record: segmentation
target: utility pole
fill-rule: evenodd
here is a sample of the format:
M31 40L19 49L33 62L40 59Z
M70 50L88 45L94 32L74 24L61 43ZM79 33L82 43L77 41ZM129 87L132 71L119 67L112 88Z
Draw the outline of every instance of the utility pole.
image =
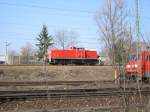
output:
M5 64L9 63L8 62L8 46L11 44L6 41L5 44Z
M136 31L137 45L137 52L139 55L140 43L140 23L139 10L139 0L135 0L136 6Z
M139 53L140 55L140 23L139 10L139 0L135 0L136 12L136 31L137 45L137 58L140 58ZM137 85L140 99L140 103L142 104L142 98L140 89L139 80L143 80L138 78L140 77L138 75L137 73ZM139 60L137 64L140 65ZM138 71L136 72L138 73ZM143 112L143 110L141 111Z

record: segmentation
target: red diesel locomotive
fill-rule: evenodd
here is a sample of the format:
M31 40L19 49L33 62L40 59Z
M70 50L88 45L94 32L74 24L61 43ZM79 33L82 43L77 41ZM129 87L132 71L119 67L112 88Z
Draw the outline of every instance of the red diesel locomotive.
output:
M126 74L127 78L136 80L137 78L140 79L146 80L150 78L150 51L144 51L139 54L136 53L129 56L129 60L126 66L126 72L127 72Z
M49 63L52 64L60 64L64 65L69 64L80 64L93 65L97 64L98 60L98 56L96 51L94 50L85 50L84 48L80 48L72 47L70 49L66 50L50 50L48 51L48 55Z

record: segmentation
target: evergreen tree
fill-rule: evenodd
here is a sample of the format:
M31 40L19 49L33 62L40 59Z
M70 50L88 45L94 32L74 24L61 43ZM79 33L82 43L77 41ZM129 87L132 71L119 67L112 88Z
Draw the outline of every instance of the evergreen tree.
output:
M39 60L40 60L44 59L42 60L46 61L47 53L47 49L48 51L49 46L53 45L53 39L51 35L49 36L47 28L46 24L45 26L44 24L42 30L37 39L38 43L35 45L38 47L37 56Z

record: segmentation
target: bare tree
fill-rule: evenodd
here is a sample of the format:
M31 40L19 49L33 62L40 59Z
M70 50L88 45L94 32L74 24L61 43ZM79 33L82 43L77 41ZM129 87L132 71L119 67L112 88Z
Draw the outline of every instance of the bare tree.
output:
M9 50L8 53L8 63L10 64L14 64L14 57L18 55L18 53L14 50Z
M96 17L96 22L98 26L100 33L100 37L102 41L103 39L106 48L108 48L108 52L109 56L112 60L112 64L115 66L116 66L124 61L125 60L122 60L127 58L128 50L129 52L131 44L132 40L132 37L131 28L129 24L126 5L125 0L106 0L105 4L102 10L98 11Z
M21 47L21 55L24 56L34 56L35 54L33 46L31 43L27 42L24 46Z
M102 10L97 12L96 21L100 32L100 36L104 43L106 48L108 48L108 52L109 56L112 61L112 65L118 72L119 77L120 75L125 76L125 69L124 65L126 64L129 53L132 47L132 41L133 43L132 36L132 31L128 17L128 12L125 0L104 0L106 1L104 6ZM128 111L128 101L125 94L123 94L124 106L127 107L125 110ZM124 92L125 90L125 80L124 82ZM124 66L119 66L122 65Z
M78 34L72 31L65 31L64 30L56 32L54 42L55 40L54 44L55 42L55 47L57 48L66 49L72 46L76 46L78 42L77 43L77 38Z
M36 51L31 43L27 42L24 46L21 47L21 56L25 58L23 59L26 64L30 63L29 62L29 60L31 56L35 56Z

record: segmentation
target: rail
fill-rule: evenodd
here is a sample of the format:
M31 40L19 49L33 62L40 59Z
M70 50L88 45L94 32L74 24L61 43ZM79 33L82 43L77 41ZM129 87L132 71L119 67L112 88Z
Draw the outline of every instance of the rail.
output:
M9 67L14 66L18 66L16 67L21 66L43 66L43 64L11 64L13 65L9 64L7 65L3 64L0 64L0 66L9 66L7 67L11 66ZM48 64L45 66L110 66L111 67L113 65L77 65L73 64L63 65L56 65Z
M86 84L113 84L114 83L113 79L111 82L111 80L109 81L37 81L33 82L35 81L31 82L0 82L0 87L3 86L35 86L50 85L69 85L76 86Z
M122 89L118 88L114 88L110 89L110 88L108 89L70 89L64 90L66 89L62 90L38 90L22 91L0 91L0 100L9 99L16 99L27 98L25 99L32 98L48 98L46 97L54 98L71 97L81 97L98 96L118 96L126 94L127 95L135 95L137 94L138 96L138 90L134 89L126 89L126 91L122 92ZM150 89L144 88L142 89L141 90L141 94L148 95L150 94Z
M93 87L89 86L88 88L65 88L57 89L39 90L4 90L0 90L0 102L7 99L20 99L37 98L46 98L48 97L53 98L72 97L81 97L98 96L96 97L103 96L113 96L130 95L134 95L139 94L139 92L136 86L136 85L131 84L131 86L126 86L126 88L121 87L121 84L120 86L116 86L114 82L115 81L50 81L46 82L0 82L0 87L17 86L35 86L52 85L52 86L59 85L68 85L75 86L87 84L108 84L108 86L102 87L97 86ZM141 94L148 95L150 94L150 85L140 85L140 90ZM125 92L124 90L125 88Z

